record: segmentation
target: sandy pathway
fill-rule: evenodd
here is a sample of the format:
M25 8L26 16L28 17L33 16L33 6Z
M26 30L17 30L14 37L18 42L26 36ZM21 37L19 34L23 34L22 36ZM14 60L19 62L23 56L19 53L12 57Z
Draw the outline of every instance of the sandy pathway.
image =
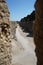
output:
M15 33L17 41L13 39L12 42L12 62L14 65L18 64L16 65L36 65L37 59L35 53L34 49L35 51L35 46L33 40L33 38L29 37L27 38L25 33L23 32L19 26L17 26L16 31L16 35Z

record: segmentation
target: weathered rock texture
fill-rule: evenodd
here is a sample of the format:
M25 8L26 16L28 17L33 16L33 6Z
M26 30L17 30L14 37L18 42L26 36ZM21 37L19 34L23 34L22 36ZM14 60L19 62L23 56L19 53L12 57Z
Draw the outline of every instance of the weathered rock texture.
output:
M6 4L5 0L0 0L0 24L2 22L6 23L4 22L9 23L9 14L10 14L8 10L8 8Z
M9 13L5 0L0 0L0 65L11 65L11 43L10 36L10 32L9 19Z
M34 25L34 39L36 46L36 52L37 58L38 62L37 60L37 65L43 65L43 0L37 0L35 4L36 17Z

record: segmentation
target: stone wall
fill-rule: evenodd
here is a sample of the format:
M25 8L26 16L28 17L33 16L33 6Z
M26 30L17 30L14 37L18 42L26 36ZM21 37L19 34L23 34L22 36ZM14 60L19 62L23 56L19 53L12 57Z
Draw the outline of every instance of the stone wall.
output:
M9 18L9 13L8 8L6 4L5 0L0 0L0 65L11 65L11 42L10 35L10 31Z
M36 16L35 14L36 17L34 25L34 40L36 45L36 49L37 61L37 65L43 65L43 0L37 0L35 4L35 12Z

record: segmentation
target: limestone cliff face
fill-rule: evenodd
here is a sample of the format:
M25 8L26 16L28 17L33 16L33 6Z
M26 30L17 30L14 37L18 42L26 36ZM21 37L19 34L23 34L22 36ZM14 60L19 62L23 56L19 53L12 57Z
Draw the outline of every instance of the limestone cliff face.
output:
M8 8L6 4L5 0L0 0L0 24L2 22L9 23L9 18L10 12L9 14Z
M37 58L38 60L37 65L43 65L43 0L37 0L35 4L35 12L36 10L35 14L36 12L36 17L34 25L34 39L36 46L36 52Z
M9 18L9 13L5 0L0 0L0 65L11 65L11 42L10 35L10 31Z

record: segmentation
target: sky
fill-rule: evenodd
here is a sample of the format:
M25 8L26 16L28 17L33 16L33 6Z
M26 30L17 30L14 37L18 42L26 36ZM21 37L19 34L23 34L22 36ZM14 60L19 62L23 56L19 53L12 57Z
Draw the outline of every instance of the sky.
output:
M10 20L15 21L17 21L22 20L20 19L26 16L31 13L34 9L34 6L35 0L6 0L8 8L10 12Z

